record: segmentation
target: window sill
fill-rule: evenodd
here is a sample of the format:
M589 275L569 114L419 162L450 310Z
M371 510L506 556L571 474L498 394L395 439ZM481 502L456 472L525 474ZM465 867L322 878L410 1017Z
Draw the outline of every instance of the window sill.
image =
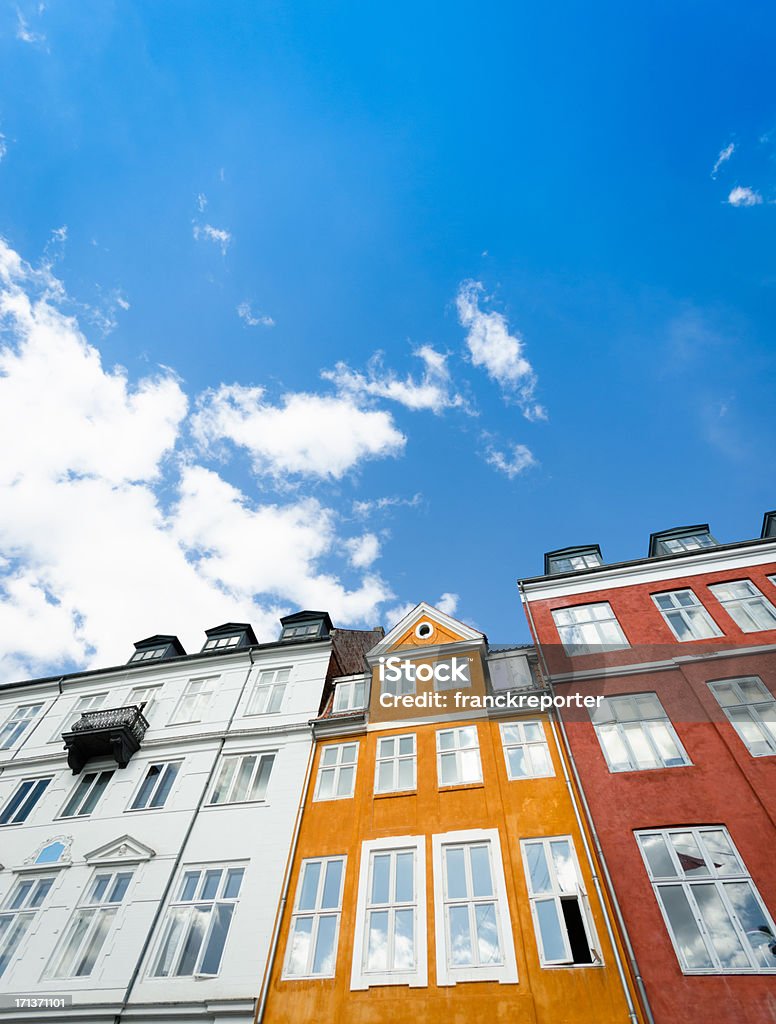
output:
M439 792L451 792L463 790L469 790L473 789L484 788L484 783L482 780L477 782L465 783L458 783L443 785L439 784L438 789Z
M668 766L664 765L646 768L613 768L609 768L609 774L630 774L646 772L672 771L685 768L695 767L694 763L688 762L684 764Z
M417 788L410 790L402 790L378 793L374 792L372 797L376 800L390 798L398 798L412 796L417 796Z

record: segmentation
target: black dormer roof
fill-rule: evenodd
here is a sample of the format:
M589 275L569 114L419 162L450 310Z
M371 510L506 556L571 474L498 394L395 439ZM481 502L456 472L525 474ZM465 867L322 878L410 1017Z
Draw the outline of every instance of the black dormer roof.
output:
M304 610L280 618L281 628L281 640L304 639L328 637L333 628L333 624L327 611ZM319 627L316 631L312 629L317 623Z
M765 538L776 537L776 510L765 512L761 534L761 538Z
M232 650L258 644L258 640L250 623L227 622L218 626L205 630L207 640L201 651L211 652ZM236 642L227 644L217 642L229 638L237 638Z
M553 561L563 558L571 558L588 554L595 554L603 565L603 562L600 545L596 544L583 545L573 546L546 552L544 556L544 571L545 575L549 575L559 571L553 568Z
M129 662L164 660L175 657L186 655L186 651L176 635L170 635L158 634L133 643L135 650ZM150 652L161 652L151 657Z
M717 547L718 541L711 535L708 523L689 526L677 527L667 530L652 533L650 537L648 557L654 557L667 553L659 547L662 541L674 539L680 540L685 537L696 535L708 535L711 541L711 546Z

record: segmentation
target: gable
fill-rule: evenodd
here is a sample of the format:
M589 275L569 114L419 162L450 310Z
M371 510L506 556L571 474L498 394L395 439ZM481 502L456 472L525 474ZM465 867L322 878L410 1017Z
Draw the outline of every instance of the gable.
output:
M101 864L110 865L114 864L135 863L148 860L155 856L155 851L139 841L128 835L124 835L86 854L85 859L88 864Z
M383 640L369 652L370 660L395 650L413 648L435 647L446 644L468 642L481 642L485 640L485 635L425 602L421 602L390 630ZM430 632L419 629L426 624L431 627Z

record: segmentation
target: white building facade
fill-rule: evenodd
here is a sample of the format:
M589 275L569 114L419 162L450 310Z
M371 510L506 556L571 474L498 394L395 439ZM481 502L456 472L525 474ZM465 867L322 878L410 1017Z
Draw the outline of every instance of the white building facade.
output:
M346 637L352 657L354 633L333 630L325 612L286 617L279 642L258 645L249 625L229 623L210 631L202 653L187 656L174 637L154 637L140 643L127 666L0 687L0 1022L36 1020L152 1024L249 1024L254 1020L259 984L272 946L277 913L311 760L310 720L318 714L327 679L343 670L335 652L337 637ZM57 999L63 995L67 1004L39 1012L17 1005L18 999Z

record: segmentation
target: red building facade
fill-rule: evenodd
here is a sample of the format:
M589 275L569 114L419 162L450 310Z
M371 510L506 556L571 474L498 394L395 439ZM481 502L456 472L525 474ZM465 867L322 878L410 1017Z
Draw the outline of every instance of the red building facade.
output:
M654 1022L669 1024L686 1015L715 1024L765 1024L776 1020L776 699L776 513L768 513L759 539L719 545L705 524L652 535L647 558L607 565L595 545L548 553L543 576L519 581L520 591L546 677L559 697L575 691L602 698L593 711L560 709L559 716L622 921Z

